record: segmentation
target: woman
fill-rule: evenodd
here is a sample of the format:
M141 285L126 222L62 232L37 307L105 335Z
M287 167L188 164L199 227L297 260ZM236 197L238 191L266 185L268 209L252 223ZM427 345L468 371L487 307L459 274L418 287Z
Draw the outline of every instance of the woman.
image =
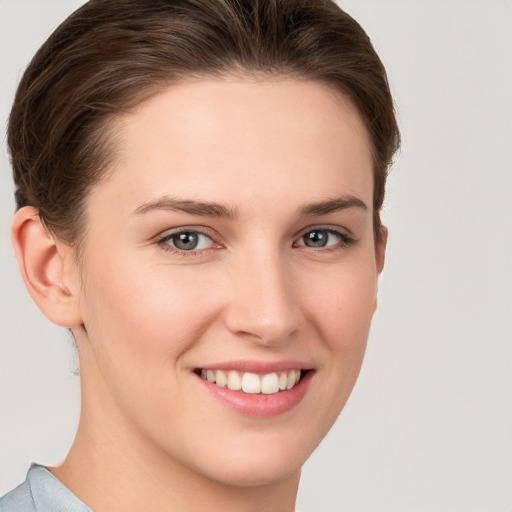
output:
M384 68L361 27L332 2L203 0L171 1L91 0L66 20L40 49L21 80L9 121L8 141L13 164L18 208L12 227L13 242L25 285L38 306L51 321L72 331L80 359L82 410L77 436L65 461L55 468L31 467L26 482L2 499L0 510L97 510L293 510L302 466L339 415L357 378L376 301L376 281L385 261L386 229L379 223L387 170L399 138Z

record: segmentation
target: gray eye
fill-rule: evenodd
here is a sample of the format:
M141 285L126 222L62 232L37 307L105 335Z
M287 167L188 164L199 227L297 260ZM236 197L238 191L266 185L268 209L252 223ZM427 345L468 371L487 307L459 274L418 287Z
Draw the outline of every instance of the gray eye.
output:
M172 236L172 241L175 247L181 250L192 250L196 248L199 242L199 238L198 233L190 232L183 232Z
M333 247L339 245L349 245L352 241L349 237L335 230L327 228L319 228L317 229L313 229L304 234L297 240L296 245L299 246L313 248L324 248Z
M192 230L190 231L182 231L171 233L158 242L163 245L170 246L169 249L183 252L199 251L212 248L216 245L210 237L199 231Z
M199 232L195 231L186 232L182 232L171 235L166 242L172 245L177 249L185 251L189 251L197 249L203 249L207 248L212 245L211 239L205 235Z
M334 236L329 231L325 230L313 230L303 235L302 239L305 246L310 247L318 248L327 246L329 239L329 235Z

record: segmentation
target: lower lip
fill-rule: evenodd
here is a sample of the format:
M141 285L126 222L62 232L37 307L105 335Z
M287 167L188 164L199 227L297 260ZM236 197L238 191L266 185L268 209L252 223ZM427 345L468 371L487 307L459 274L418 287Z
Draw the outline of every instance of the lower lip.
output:
M238 413L246 416L263 417L270 417L285 413L295 407L301 402L305 395L314 372L310 370L306 372L299 382L292 388L288 390L284 390L274 394L251 394L232 390L226 387L220 387L194 374L208 392L227 406Z

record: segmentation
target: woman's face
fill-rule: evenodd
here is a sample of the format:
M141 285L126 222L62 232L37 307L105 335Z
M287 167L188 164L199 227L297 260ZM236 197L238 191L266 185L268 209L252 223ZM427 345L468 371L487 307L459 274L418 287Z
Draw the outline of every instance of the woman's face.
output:
M383 262L383 247L375 247L372 220L372 160L369 140L362 121L350 102L320 83L287 80L259 81L243 78L228 80L203 80L170 87L111 125L119 151L111 175L92 189L88 202L88 224L81 263L80 309L85 329L76 328L83 386L83 419L100 439L110 439L140 464L167 463L224 483L254 485L277 481L295 474L332 425L347 400L360 369L371 320L376 304L376 281Z

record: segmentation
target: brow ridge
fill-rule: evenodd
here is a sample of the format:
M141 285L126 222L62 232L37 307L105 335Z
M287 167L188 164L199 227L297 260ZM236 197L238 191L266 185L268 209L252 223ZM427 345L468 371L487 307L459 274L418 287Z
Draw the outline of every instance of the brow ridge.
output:
M298 214L301 216L319 216L351 208L359 208L365 211L368 211L368 206L360 199L352 195L345 195L340 197L316 203L307 204L298 209Z
M194 215L232 219L237 218L237 213L236 209L232 209L215 202L211 202L192 200L185 200L166 196L143 204L136 208L133 213L134 215L144 214L156 210L167 210L186 213Z
M167 210L187 213L194 215L213 217L226 218L232 220L236 219L238 215L238 211L215 202L211 202L192 200L187 200L165 196L145 203L136 208L133 213L134 215L144 214L156 210ZM367 212L368 206L360 199L351 195L345 195L340 197L316 203L306 204L298 209L297 214L302 217L311 216L319 216L351 208L359 208Z

